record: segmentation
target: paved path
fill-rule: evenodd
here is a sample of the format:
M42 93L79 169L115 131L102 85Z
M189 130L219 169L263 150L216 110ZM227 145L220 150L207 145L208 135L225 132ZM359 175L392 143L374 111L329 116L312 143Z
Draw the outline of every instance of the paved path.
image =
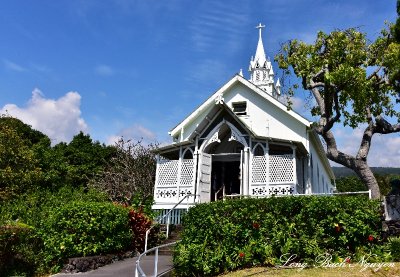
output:
M117 277L134 277L135 273L135 269L136 261L137 257L133 258L127 259L120 261L98 268L98 269L82 273L59 273L51 276L54 277L84 277L88 276L93 277L104 277L108 276ZM148 276L153 276L154 268L154 256L146 256L141 259L140 265L144 272ZM172 256L164 256L160 255L159 260L158 273L162 272L172 267Z

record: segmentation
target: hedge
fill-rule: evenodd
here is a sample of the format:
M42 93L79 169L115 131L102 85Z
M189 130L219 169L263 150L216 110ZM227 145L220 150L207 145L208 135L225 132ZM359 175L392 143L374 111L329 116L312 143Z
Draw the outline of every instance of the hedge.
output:
M23 224L19 218L13 221L13 215L9 214L4 218L11 218L0 223L0 276L9 276L22 275L31 276L46 273L50 271L57 272L68 258L113 253L133 249L135 240L133 233L135 226L130 226L130 209L110 202L95 202L78 200L63 204L59 206L52 206L39 207L34 213L28 212L29 215L37 215L29 219L31 225ZM3 207L2 211L8 211L9 207ZM19 207L19 201L16 206Z
M201 204L191 208L183 220L182 240L175 246L174 259L175 270L178 276L210 276L240 268L258 265L272 266L284 264L282 255L296 255L295 262L305 262L310 264L319 256L327 253L337 260L343 257L353 257L374 251L382 251L381 247L374 250L380 239L381 220L380 215L380 203L363 197L325 197L306 196L302 197L276 197L260 199L247 199L220 201L206 204Z

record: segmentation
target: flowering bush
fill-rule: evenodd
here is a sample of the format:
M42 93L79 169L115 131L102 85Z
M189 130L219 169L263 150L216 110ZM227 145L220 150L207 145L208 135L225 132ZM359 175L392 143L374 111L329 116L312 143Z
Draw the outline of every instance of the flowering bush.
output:
M282 264L280 257L286 254L297 254L295 261L313 263L317 256L328 253L337 258L342 257L352 257L361 246L365 252L374 247L380 240L380 204L376 201L369 200L363 197L309 197L276 197L261 199L248 199L221 201L206 204L202 204L190 209L183 222L182 241L175 247L174 263L176 271L179 276L210 276L242 267L257 265L277 265Z

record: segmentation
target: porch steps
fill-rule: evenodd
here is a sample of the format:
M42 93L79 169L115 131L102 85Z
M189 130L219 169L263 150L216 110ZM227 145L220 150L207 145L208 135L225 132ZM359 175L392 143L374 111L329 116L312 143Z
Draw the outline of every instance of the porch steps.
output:
M182 225L170 225L170 233L168 239L167 239L162 243L165 244L166 244L178 241L180 240L180 235L182 231ZM174 251L174 247L173 245L171 246L160 249L159 250L159 255L161 255L172 256ZM161 231L166 232L166 225L161 225Z

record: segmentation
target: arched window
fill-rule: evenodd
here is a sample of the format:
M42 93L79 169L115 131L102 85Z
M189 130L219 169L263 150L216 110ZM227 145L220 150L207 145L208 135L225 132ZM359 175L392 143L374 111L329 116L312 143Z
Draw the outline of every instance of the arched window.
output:
M259 143L254 147L253 151L253 155L256 156L264 156L265 154L265 152L263 146Z
M193 159L193 153L192 149L188 148L186 148L182 155L183 159Z

